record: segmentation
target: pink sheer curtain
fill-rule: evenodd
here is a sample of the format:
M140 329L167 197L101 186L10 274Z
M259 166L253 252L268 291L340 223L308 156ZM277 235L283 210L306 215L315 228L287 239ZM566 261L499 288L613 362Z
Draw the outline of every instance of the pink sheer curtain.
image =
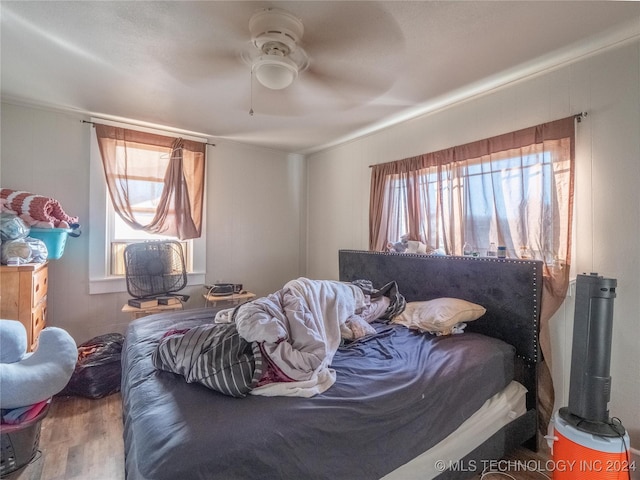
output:
M206 145L203 143L99 124L94 124L102 159L108 191L115 210L126 223L133 228L153 233L176 237L182 240L201 237L204 190L205 154Z
M370 198L370 250L385 251L389 242L395 242L404 234L408 234L410 240L419 240L433 248L441 248L449 255L461 255L464 242L469 243L482 254L490 244L505 245L509 256L515 258L522 256L526 246L526 255L544 261L544 275L540 333L540 345L545 360L539 370L541 425L545 428L551 416L554 398L550 375L551 353L548 321L564 300L569 280L573 199L575 140L574 116L445 150L372 166Z

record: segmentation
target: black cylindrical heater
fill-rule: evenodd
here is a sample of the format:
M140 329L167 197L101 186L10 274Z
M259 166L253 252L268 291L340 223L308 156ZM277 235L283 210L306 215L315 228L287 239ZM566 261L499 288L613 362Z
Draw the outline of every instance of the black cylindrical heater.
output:
M554 480L617 480L630 477L631 464L629 460L629 436L619 420L610 418L607 405L610 399L611 388L610 365L613 319L613 304L617 283L615 279L606 278L593 274L577 275L569 399L568 406L560 409L552 419L553 431L551 447L554 463Z
M612 429L607 405L610 399L611 388L610 365L613 321L613 305L616 295L615 291L617 284L616 279L605 278L596 274L583 274L576 277L576 295L569 397L568 407L560 409L560 416L570 424L581 430L599 435L620 436L621 432L617 429Z

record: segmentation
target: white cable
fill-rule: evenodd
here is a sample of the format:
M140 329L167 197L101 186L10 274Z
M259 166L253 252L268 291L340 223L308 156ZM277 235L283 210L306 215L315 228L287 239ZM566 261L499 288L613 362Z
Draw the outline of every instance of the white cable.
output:
M500 475L504 477L508 478L512 480L518 480L510 474L503 471L495 470L488 470L486 469L481 473L480 480L485 480L488 475ZM549 480L552 478L542 472L538 471L531 471L531 473L536 473L540 475ZM486 467L489 468L491 467Z
M213 284L212 286L210 286L207 292L205 299L205 305L203 306L207 307L211 306L211 304L209 298L214 288Z
M484 480L487 475L500 475L508 478L512 480L516 480L516 478L511 475L504 472L491 470L487 471L486 470L482 472L480 479Z

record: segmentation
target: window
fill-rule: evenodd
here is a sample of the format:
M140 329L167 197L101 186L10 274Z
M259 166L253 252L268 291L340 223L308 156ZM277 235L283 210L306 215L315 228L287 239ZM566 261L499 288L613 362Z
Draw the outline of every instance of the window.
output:
M436 201L438 189L438 178L437 173L431 169L426 169L420 172L418 179L418 188L421 193L422 198L426 200L424 204L425 209L421 214L422 218L420 223L427 231L421 236L423 242L435 248L439 248L444 245L444 238L442 234L442 226L439 218ZM389 239L394 242L399 240L402 235L408 234L409 230L409 206L406 183L399 178L394 178L390 183L390 187L393 192L391 196L392 200L388 207L397 211L397 224L389 231ZM449 188L445 184L444 189Z
M162 233L150 233L134 228L117 214L109 197L98 143L95 132L92 128L90 132L91 152L91 182L90 257L90 293L101 293L126 291L123 256L124 249L128 243L150 240L169 239L180 241L184 250L189 284L200 284L204 282L206 254L206 237L203 225L201 237L181 241L176 236ZM170 155L147 148L140 148L129 152L128 161L145 162L144 174L138 180L134 175L129 184L128 197L132 216L143 225L149 223L159 201L164 182L163 175L169 161ZM150 155L160 161L157 169L149 169ZM162 135L168 135L162 132L141 128L145 132ZM101 121L115 126L119 124Z
M124 250L128 244L137 242L159 240L172 240L180 242L182 248L185 261L185 265L188 273L193 273L193 258L192 254L193 246L193 240L181 241L175 237L156 234L150 234L143 231L134 229L127 225L115 211L108 197L107 199L107 215L109 243L109 274L113 276L121 276L125 275L124 257Z
M468 166L464 183L463 208L465 220L463 233L465 240L482 252L491 242L505 245L511 257L519 256L521 247L527 247L528 252L536 258L550 262L563 253L556 251L554 239L558 237L558 225L552 220L555 216L554 208L558 208L553 201L556 180L552 168L552 155L540 149L540 152L521 155L519 151L507 151L493 161L477 161ZM504 235L504 231L515 232L515 235Z
M548 151L521 156L519 152L506 151L496 159L474 159L463 163L459 162L451 169L431 167L417 171L417 196L420 200L419 221L419 240L434 248L443 248L447 253L460 255L463 243L468 243L481 253L491 243L506 244L513 258L518 255L521 246L529 246L537 258L552 262L557 255L553 248L558 226L544 219L553 218L555 179L552 168L552 156ZM390 231L391 242L409 232L409 203L405 182L397 178L389 184L396 198L392 203L397 204L397 226ZM502 230L517 231L517 245L503 234ZM458 237L460 241L449 239L445 231ZM529 222L523 223L519 220L527 215ZM461 221L460 225L455 225L457 220ZM532 208L534 201L538 206Z
M530 254L548 264L567 261L569 253L571 206L573 175L574 126L571 118L450 149L373 167L372 175L370 224L371 250L384 250L388 242L395 242L404 234L433 248L441 248L448 254L461 256L464 243L474 245L481 253L492 243L505 245L510 257L519 257L521 247L526 246Z

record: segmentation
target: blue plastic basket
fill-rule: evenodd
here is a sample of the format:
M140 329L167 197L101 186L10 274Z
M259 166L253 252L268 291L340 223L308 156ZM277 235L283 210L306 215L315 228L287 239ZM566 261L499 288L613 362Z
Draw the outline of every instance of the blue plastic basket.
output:
M67 238L73 230L71 229L57 228L31 228L29 236L42 240L47 247L48 255L48 259L58 259L62 257L64 251Z

